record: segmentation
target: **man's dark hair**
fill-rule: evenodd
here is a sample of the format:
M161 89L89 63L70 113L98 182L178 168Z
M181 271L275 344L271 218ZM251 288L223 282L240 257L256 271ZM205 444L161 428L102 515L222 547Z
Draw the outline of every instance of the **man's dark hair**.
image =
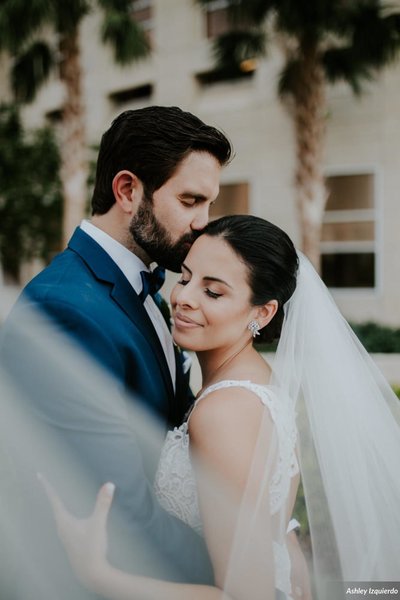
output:
M183 159L193 151L205 151L215 157L222 167L231 159L232 147L225 135L217 129L204 123L197 117L176 107L153 106L141 109L125 111L117 117L102 137L97 164L95 184L92 200L92 214L106 214L115 202L112 187L113 178L120 170L128 170L135 174L142 182L146 196L150 197L158 189L172 176Z

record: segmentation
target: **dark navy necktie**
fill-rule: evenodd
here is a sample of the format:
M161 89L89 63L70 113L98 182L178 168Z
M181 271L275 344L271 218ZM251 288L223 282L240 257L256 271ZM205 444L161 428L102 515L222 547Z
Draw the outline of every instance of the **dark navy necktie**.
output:
M163 284L165 280L165 269L160 267L156 267L152 272L146 271L141 271L140 273L143 287L142 291L139 296L143 303L149 294L155 299L156 294Z

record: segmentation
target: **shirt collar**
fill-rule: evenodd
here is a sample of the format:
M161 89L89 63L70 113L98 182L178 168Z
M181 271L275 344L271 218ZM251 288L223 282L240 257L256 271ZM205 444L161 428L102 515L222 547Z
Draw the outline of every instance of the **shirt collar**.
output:
M139 257L108 234L87 220L83 220L80 225L81 229L101 246L118 266L125 276L137 294L141 293L143 287L140 272L150 270Z

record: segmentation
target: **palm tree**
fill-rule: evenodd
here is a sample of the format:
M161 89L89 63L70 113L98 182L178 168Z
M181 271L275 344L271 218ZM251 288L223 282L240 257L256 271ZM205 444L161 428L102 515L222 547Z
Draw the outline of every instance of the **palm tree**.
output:
M227 0L226 4L230 23L229 31L217 37L214 42L214 50L217 73L230 77L240 75L241 71L247 68L250 60L265 55L267 48L267 40L272 36L283 50L285 63L280 76L278 90L280 98L284 100L294 124L297 157L295 178L296 188L296 201L300 224L302 249L318 270L320 266L320 244L323 216L327 199L327 193L323 172L323 154L328 111L326 91L328 84L341 80L348 83L356 95L362 93L362 83L370 79L382 68L394 60L400 47L400 12L386 10L380 0L308 0L304 2L297 0ZM204 7L211 8L214 0L195 0Z
M82 90L82 75L79 42L80 23L91 9L100 8L104 15L101 33L102 42L112 45L116 62L123 65L147 55L150 50L146 35L132 17L133 0L28 0L3 0L0 9L0 50L7 51L12 55L12 66L10 72L12 88L17 102L31 102L40 87L57 67L59 76L65 88L65 100L62 110L61 129L61 177L64 201L63 238L67 241L74 227L84 215L87 195L86 182L88 169L86 155L85 114Z

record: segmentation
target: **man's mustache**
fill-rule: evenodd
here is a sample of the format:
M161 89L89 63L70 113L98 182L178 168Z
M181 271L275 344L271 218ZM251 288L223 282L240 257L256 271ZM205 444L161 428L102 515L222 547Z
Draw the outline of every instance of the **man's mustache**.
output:
M203 231L204 230L199 230L201 231L195 231L191 233L185 234L181 237L180 242L181 244L185 244L187 243L191 245L202 235Z

